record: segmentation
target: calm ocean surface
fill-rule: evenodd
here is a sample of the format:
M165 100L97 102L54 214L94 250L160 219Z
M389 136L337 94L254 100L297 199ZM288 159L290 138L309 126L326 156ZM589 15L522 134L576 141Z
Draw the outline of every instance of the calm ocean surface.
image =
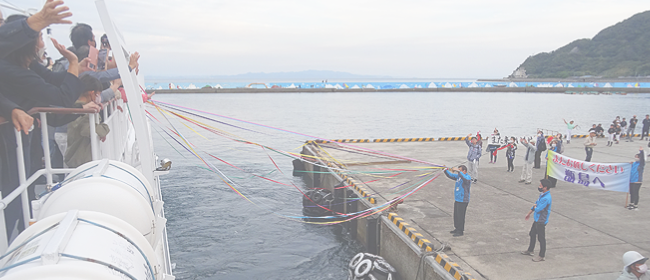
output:
M191 142L196 145L195 149L235 183L235 187L255 203L248 202L224 183L219 175L204 169L202 163L168 137L159 126L153 125L155 148L158 156L173 159L172 173L164 177L162 183L172 261L176 264L175 274L178 279L346 279L348 260L361 249L357 243L349 240L339 226L311 225L283 218L283 216L302 216L301 195L294 187L305 188L301 178L291 176L292 166L291 159L255 145L243 144L222 136L199 130L200 135L173 121L175 127ZM308 135L328 139L357 138L361 139L464 136L479 131L486 136L496 127L505 135L525 136L534 134L537 127L565 132L564 119L573 119L581 127L573 133L584 135L593 122L607 126L618 115L629 118L636 114L639 119L650 113L650 95L644 94L621 96L518 93L480 93L374 92L370 93L294 93L242 94L158 94L153 99L298 133L290 133L219 117L212 117L229 125L210 122L206 123L240 138L278 150L298 152ZM255 178L251 174L262 175L289 185L282 185ZM246 171L241 171L209 157L207 152Z

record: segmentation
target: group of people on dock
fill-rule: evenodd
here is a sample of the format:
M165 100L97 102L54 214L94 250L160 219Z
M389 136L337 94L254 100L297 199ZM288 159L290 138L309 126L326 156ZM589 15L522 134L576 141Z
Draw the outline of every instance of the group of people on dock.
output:
M519 183L532 184L532 168L540 169L542 152L548 150L560 154L564 153L564 147L569 144L572 136L572 130L578 127L573 120L568 122L564 120L567 125L567 137L565 142L562 134L558 133L552 136L545 136L542 130L538 130L536 136L526 138L502 137L496 128L487 140L488 145L486 150L490 155L490 165L497 162L497 151L505 149L508 162L507 172L514 172L513 164L518 142L525 147L524 163ZM470 191L472 184L478 181L478 175L479 161L482 154L482 137L478 132L476 135L468 134L464 141L469 148L467 156L467 165L462 165L444 170L444 174L450 179L455 181L454 199L455 198L453 218L454 222L454 230L450 231L454 237L464 236L465 226L465 216L470 198ZM529 247L520 254L532 256L534 262L545 261L546 237L545 230L551 212L552 200L550 190L556 186L557 179L545 174L545 178L540 180L540 184L537 188L540 194L536 202L525 216L526 221L533 215L534 221L529 233L530 240ZM629 193L631 197L631 201L627 208L631 210L638 208L639 192L642 182L646 156L642 145L631 166L631 173L629 185ZM618 117L614 121L611 126L618 128L613 131L607 131L610 135L608 146L612 143L618 143L622 130L627 138L631 143L638 120L635 115L629 122ZM591 161L597 137L603 137L602 126L594 124L584 142L587 163ZM646 258L626 262L626 271L632 274L642 271L643 266L634 266L633 264L645 263ZM641 139L647 139L650 127L650 116L646 115L643 124ZM536 240L540 243L539 255L535 256L534 252ZM645 270L641 273L645 275ZM650 273L646 277L650 278Z

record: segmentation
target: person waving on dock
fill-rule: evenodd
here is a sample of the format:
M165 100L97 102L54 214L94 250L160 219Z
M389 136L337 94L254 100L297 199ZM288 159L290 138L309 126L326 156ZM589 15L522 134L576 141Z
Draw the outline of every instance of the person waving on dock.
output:
M540 194L538 199L525 216L525 220L529 220L530 215L534 213L534 221L529 233L530 239L529 248L525 251L521 252L521 254L526 255L533 256L536 243L535 239L539 239L540 247L539 255L533 258L532 261L537 262L544 261L545 259L546 246L545 229L548 222L551 210L552 200L550 192L550 188L553 188L552 183L547 179L542 179L538 188Z
M564 119L563 120L567 126L567 134L566 136L567 144L571 144L570 143L572 137L572 133L573 129L577 128L579 126L573 123L575 122L572 120L568 122Z
M535 143L532 138L530 142L524 138L521 138L520 141L522 145L526 147L526 153L524 159L524 165L522 168L521 180L520 178L519 183L525 182L525 184L531 184L532 180L532 170L534 161L534 157L537 150Z
M478 174L479 158L481 157L482 147L477 138L470 136L473 134L469 133L466 138L465 141L469 148L467 157L469 169L469 173L473 181L476 182L478 178Z
M454 208L454 230L450 231L454 237L463 236L464 234L465 216L470 197L470 190L472 179L468 173L467 166L461 165L457 168L452 168L450 173L450 169L445 169L444 173L448 178L456 181L454 195L455 199Z

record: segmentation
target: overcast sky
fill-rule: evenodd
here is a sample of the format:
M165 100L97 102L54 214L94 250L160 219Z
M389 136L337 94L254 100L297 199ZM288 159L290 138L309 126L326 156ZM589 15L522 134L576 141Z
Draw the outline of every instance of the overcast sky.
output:
M530 55L554 50L576 39L591 38L603 29L650 8L649 0L534 0L477 0L455 1L408 0L404 1L371 0L332 0L326 1L270 0L106 0L111 15L124 35L129 48L141 52L141 70L146 75L231 75L252 72L283 72L309 70L331 70L367 75L386 75L396 77L441 78L500 78L508 75ZM93 0L66 0L74 15L71 21L88 23L93 26L98 41L103 32ZM54 26L52 35L69 45L69 26ZM14 4L27 8L40 8L44 0L8 0ZM12 12L3 9L5 17Z

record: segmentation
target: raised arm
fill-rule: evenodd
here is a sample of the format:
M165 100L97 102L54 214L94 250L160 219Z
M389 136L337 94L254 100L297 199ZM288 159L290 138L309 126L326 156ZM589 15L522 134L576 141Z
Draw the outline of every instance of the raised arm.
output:
M449 171L450 170L446 169L445 168L444 173L449 179L456 180L458 179L459 175L454 173L449 172Z
M73 15L68 11L68 7L63 6L63 1L46 0L44 7L40 11L26 19L3 24L0 28L0 58L3 58L10 53L20 48L38 36L41 30L52 24L69 24L72 22L65 19Z

